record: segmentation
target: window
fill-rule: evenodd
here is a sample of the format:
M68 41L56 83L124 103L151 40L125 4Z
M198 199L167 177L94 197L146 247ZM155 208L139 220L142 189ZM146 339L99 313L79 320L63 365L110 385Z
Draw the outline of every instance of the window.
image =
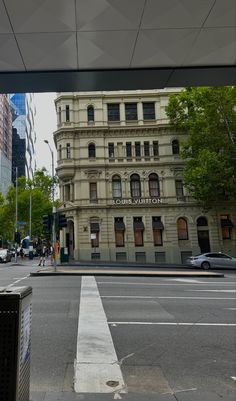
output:
M116 219L115 217L114 223L115 235L115 239L116 247L124 247L125 243L124 232L125 234L125 226L122 217L117 217Z
M109 158L114 158L114 143L108 143L108 150Z
M231 239L232 233L233 224L229 217L229 215L221 215L220 217L221 221L221 225L222 239Z
M62 157L62 145L59 145L59 148L58 155L59 161Z
M88 157L91 158L95 158L96 156L96 148L94 143L90 143L88 146Z
M125 103L125 114L126 120L137 120L137 103Z
M159 156L159 145L158 141L153 141L153 154L154 158L155 156Z
M163 245L162 232L164 228L163 224L161 221L161 217L159 216L155 216L153 217L152 218L152 222L153 236L154 246L161 246Z
M88 106L87 111L87 116L88 122L94 122L94 107L92 106Z
M135 156L137 157L141 157L141 146L140 142L135 142Z
M89 183L90 197L90 202L93 203L97 203L97 183Z
M131 197L134 198L140 198L141 196L141 189L140 176L137 174L132 174L131 177L130 185L131 193Z
M187 222L185 218L179 218L177 221L177 227L178 239L181 240L188 240L188 227Z
M60 125L61 123L61 107L59 107L58 112L58 119Z
M155 106L154 102L144 102L143 105L143 116L144 120L155 120Z
M69 159L71 158L71 152L70 143L67 143L66 146L66 158Z
M112 195L114 199L118 199L122 198L122 192L121 179L119 175L114 175L112 178Z
M172 154L175 155L179 154L179 141L177 140L173 140L172 143Z
M144 155L145 157L149 157L150 155L150 146L149 141L144 141Z
M69 105L66 105L66 122L69 122L70 120L70 110Z
M107 104L108 114L108 121L119 121L120 119L120 108L119 104L115 103L111 103L113 104Z
M134 217L133 219L134 237L135 246L143 246L144 244L143 237L144 225L142 221L142 217Z
M175 183L176 190L176 194L177 200L183 200L184 197L183 184L182 180L176 180Z
M93 222L91 223L90 224L90 233L91 243L91 247L94 248L99 247L99 232L100 230L99 223L95 223Z
M132 157L132 146L131 142L126 142L126 157Z
M157 174L153 173L149 175L149 193L150 197L159 197L160 195L159 178Z
M197 220L197 225L198 227L202 226L200 227L204 226L208 226L208 223L206 217L201 216L201 218L200 216Z

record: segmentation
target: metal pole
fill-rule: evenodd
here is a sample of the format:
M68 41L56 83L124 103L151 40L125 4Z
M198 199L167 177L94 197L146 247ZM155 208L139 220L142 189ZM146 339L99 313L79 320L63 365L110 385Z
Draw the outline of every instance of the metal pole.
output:
M46 142L50 150L52 159L52 181L53 179L52 188L52 201L53 205L52 209L53 223L52 232L53 258L53 262L54 270L55 272L57 267L56 258L56 208L54 205L55 190L54 189L54 155L50 145L48 141L46 140L44 140L45 144Z
M31 240L32 232L32 192L30 192L30 208L29 213L30 211L29 216L29 238L30 236L29 240Z
M15 212L16 217L15 226L15 234L18 230L18 167L16 167L16 195ZM15 262L17 262L17 246L18 248L16 241L15 243Z

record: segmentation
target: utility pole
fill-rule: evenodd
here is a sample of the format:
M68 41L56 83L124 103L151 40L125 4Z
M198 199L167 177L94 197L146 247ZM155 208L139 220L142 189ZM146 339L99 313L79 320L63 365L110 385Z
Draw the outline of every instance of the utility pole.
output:
M30 236L29 240L31 240L32 232L32 192L30 192L30 202L29 217L29 238Z
M18 167L16 167L16 195L15 212L15 219L16 217L15 226L15 262L17 262L17 249L16 234L18 230Z
M54 155L48 140L44 140L44 141L48 146L50 150L51 154L52 162L52 178L53 182L52 189L52 202L53 206L52 211L53 218L52 235L53 253L53 262L54 270L55 272L57 268L56 259L56 208L54 205L55 190L54 185Z

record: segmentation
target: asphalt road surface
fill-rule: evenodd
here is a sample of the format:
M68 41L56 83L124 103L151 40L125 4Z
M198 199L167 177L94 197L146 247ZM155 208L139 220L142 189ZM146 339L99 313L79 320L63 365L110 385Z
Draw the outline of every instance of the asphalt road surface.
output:
M35 262L33 266L0 265L0 286L17 285L29 285L33 287L33 307L31 369L31 401L71 401L78 400L95 401L121 399L128 401L134 400L179 401L236 401L236 364L235 360L236 342L236 276L234 271L224 271L225 277L216 279L206 278L91 277L68 276L58 277L29 277L29 273L36 268Z

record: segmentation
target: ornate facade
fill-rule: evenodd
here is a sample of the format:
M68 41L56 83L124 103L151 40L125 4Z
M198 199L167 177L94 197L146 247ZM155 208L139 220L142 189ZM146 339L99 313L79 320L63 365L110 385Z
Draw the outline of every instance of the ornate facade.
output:
M61 205L60 210L67 216L68 226L61 233L61 245L69 248L70 256L77 260L89 261L93 260L159 263L181 263L190 255L207 251L222 251L236 256L236 241L234 224L236 217L234 204L227 203L219 210L212 210L205 214L196 202L188 193L183 185L182 174L184 163L180 156L181 145L185 139L185 135L174 132L170 128L165 110L170 94L179 92L178 88L149 91L138 91L58 93L55 103L58 121L58 128L54 135L58 159L57 172L59 179Z

